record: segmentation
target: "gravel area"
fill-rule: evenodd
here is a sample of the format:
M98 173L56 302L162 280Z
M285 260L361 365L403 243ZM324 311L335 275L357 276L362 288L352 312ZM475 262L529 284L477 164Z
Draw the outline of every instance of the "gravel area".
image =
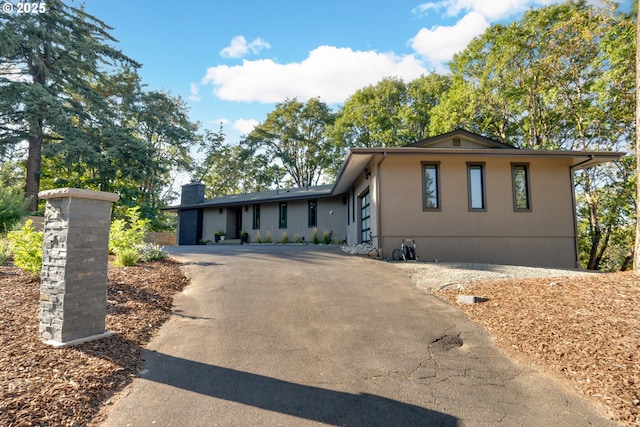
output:
M602 273L575 269L556 269L518 266L474 263L420 262L394 262L393 264L402 270L406 271L410 278L420 287L426 290L433 289L440 289L450 286L462 285L474 282L505 279L548 278L554 278L596 275Z

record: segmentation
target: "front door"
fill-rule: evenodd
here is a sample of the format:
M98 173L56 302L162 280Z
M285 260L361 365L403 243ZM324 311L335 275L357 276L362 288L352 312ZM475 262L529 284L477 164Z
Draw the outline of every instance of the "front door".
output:
M370 193L367 191L361 198L361 235L360 242L370 242L371 240L370 229L371 231L370 210Z

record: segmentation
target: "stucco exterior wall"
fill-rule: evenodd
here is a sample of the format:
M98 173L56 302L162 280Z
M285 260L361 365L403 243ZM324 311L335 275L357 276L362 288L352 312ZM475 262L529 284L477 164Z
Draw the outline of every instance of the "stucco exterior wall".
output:
M222 208L222 213L220 213L220 208L211 208L203 210L203 228L202 239L206 241L207 240L214 241L214 236L217 231L221 230L226 232L227 222L227 216L228 212L227 208Z
M575 231L569 161L563 159L514 157L462 156L388 156L381 166L381 227L383 256L391 256L393 249L398 248L403 238L412 238L416 240L418 255L424 260L483 262L575 268ZM439 161L441 209L436 211L423 211L422 161ZM485 163L486 212L469 211L467 171L467 162ZM529 164L531 212L514 212L511 166L513 162Z
M265 203L260 203L260 229L253 229L253 206L249 207L248 212L243 214L243 228L249 233L249 242L255 242L258 232L263 243L269 230L273 242L281 242L283 232L286 232L290 242L294 241L297 234L305 241L312 241L314 227L309 227L308 218L308 200L295 200L287 202L287 228L279 228L279 202ZM322 234L325 229L331 232L334 239L343 241L346 236L346 206L343 202L343 196L317 199L317 220L318 238L322 240Z

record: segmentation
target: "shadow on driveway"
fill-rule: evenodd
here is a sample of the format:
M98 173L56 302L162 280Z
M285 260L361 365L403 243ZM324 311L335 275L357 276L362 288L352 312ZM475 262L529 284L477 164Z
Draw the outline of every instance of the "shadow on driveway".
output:
M365 393L354 394L298 384L264 376L222 367L209 365L152 351L144 351L148 369L140 375L144 379L220 399L336 426L409 426L413 425L430 426L459 426L457 419L450 415L394 400Z

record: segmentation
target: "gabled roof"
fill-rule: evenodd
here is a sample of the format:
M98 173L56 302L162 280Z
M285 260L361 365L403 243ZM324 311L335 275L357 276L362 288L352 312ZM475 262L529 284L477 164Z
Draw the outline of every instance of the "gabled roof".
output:
M454 139L464 139L471 142L474 148L493 148L516 149L514 147L486 137L461 129L457 129L450 132L429 138L410 144L406 145L406 147L420 147L425 148L436 147L442 142Z
M328 197L332 196L332 191L333 184L327 185L286 189L281 189L259 192L243 194L227 195L207 200L203 202L191 205L180 205L163 208L166 210L187 209L224 206L237 206L260 203L286 201L302 199L310 199Z

